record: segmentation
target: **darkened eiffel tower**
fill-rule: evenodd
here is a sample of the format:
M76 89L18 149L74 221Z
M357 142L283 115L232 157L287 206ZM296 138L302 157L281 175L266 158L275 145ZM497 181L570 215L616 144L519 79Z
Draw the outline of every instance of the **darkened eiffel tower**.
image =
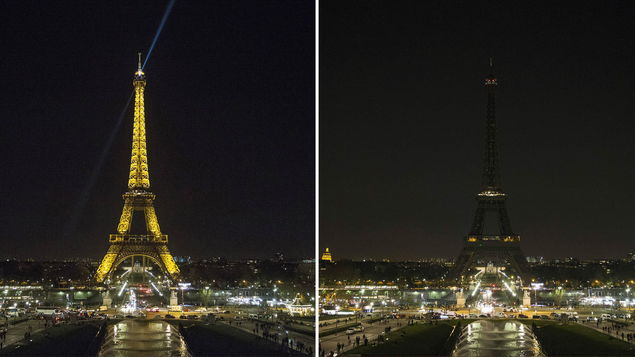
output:
M468 235L465 237L464 246L448 276L452 280L467 278L474 266L485 266L490 263L494 266L511 268L524 282L528 283L528 271L526 259L520 248L520 236L513 232L505 204L507 197L501 187L499 156L495 115L495 99L497 80L493 73L492 63L490 59L490 74L485 80L488 96L486 122L486 137L481 191L476 195L477 207L473 223Z

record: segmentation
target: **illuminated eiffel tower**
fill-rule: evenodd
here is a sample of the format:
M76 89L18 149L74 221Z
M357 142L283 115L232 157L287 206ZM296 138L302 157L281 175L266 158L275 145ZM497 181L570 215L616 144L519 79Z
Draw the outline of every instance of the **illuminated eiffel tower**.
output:
M109 248L95 274L95 281L100 282L108 280L115 269L127 259L141 256L144 266L147 259L159 266L162 271L172 279L176 279L179 274L179 269L167 247L168 237L161 232L153 204L156 195L150 191L150 187L146 143L144 93L146 82L145 75L141 67L141 53L139 59L138 69L135 73L133 83L135 94L134 117L130 171L128 183L128 191L123 195L124 205L117 229L117 233L109 236ZM145 234L131 234L132 223L135 212L143 212L145 221Z
M464 246L453 267L449 274L449 280L462 279L470 277L470 271L477 266L492 266L509 268L526 283L528 283L528 265L520 247L520 236L513 232L505 204L508 195L501 189L499 154L496 136L495 94L497 85L497 80L492 71L485 80L488 96L486 123L486 136L483 173L481 191L476 195L477 207L472 226L464 242ZM490 59L490 69L492 69L492 64Z

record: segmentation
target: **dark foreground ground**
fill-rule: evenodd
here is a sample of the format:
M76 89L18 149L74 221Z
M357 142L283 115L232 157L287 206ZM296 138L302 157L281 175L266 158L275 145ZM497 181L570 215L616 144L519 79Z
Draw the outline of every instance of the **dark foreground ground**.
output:
M12 346L0 350L0 356L85 356L90 355L91 344L94 340L100 327L99 322L90 322L74 325L63 325L49 328L45 331L33 334L29 343L21 342Z
M635 346L581 325L573 323L565 324L555 321L519 320L528 325L534 325L534 332L540 342L544 352L549 356L635 356ZM373 346L363 346L347 351L344 355L361 356L447 356L450 351L447 345L454 321L444 321L437 324L419 324L408 326L387 335L387 341ZM464 321L463 326L472 321Z
M280 345L223 324L185 321L181 323L175 320L174 325L182 325L181 332L193 357L207 356L248 357L288 356L297 357L304 357L304 355L294 351L290 351ZM101 325L100 321L86 322L75 325L71 324L52 327L44 331L33 334L29 342L22 342L0 350L0 357L9 356L94 356L98 353L101 341L98 335ZM117 321L109 321L113 323Z
M370 345L357 347L344 354L348 355L379 356L443 356L449 354L449 346L448 341L455 325L460 323L459 328L472 320L446 320L430 324L418 324L407 326L386 335L386 341L373 346Z
M180 329L190 351L195 357L204 356L225 356L229 357L238 356L244 357L259 356L306 356L294 351L290 351L280 345L221 323L185 322L180 325L184 326Z
M581 325L572 323L564 324L558 322L546 321L538 321L534 329L534 333L540 342L544 352L549 356L635 356L635 346L623 341L602 333Z

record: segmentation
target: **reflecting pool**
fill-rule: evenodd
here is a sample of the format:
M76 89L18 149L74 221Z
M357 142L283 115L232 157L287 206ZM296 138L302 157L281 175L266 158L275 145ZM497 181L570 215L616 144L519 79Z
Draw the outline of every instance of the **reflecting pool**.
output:
M539 342L529 327L517 321L511 320L479 320L471 323L464 327L458 341L452 354L453 357L476 357L543 357L546 355L542 351Z
M108 331L100 350L99 355L101 357L190 357L185 343L177 328L166 322L158 320L127 319L108 327Z

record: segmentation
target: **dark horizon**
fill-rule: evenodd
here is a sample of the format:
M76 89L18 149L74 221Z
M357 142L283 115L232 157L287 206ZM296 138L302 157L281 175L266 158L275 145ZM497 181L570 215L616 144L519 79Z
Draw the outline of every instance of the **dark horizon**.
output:
M635 54L634 4L550 3L514 4L502 2L477 3L354 1L344 3L326 1L320 2L320 254L326 246L332 249L333 257L413 259L420 257L457 257L473 220L476 207L475 196L480 187L485 130L486 91L483 85L489 70L488 58L493 56L497 81L497 123L500 148L502 185L509 198L506 203L513 230L521 236L520 244L526 256L597 258L622 256L635 250L632 237L632 214L635 210L633 120L635 113L635 67L631 60Z
M147 78L145 105L151 191L157 195L155 206L162 231L170 237L168 245L173 255L224 256L231 260L246 257L269 258L277 251L291 257L313 257L314 237L315 83L314 6L308 2L260 1L176 2L144 70ZM169 1L136 1L111 4L92 2L80 5L72 2L41 3L36 1L2 2L0 12L5 31L1 39L5 57L0 72L3 78L1 115L5 122L0 138L4 158L0 242L6 255L39 258L103 257L106 252L108 235L116 232L128 176L132 130L132 105L114 135L113 147L106 152L106 144L133 89L132 79L137 66L137 51L146 53ZM100 157L105 154L103 166L92 186L88 183Z
M384 260L388 260L392 263L407 262L421 262L422 260L435 259L445 259L450 261L454 260L457 256L424 256L416 258L404 258L383 256L369 257L370 256L362 257L354 257L354 258L343 256L339 256L336 251L332 252L332 258L334 262L341 261L350 261L357 262L368 261L381 262ZM574 256L555 256L549 257L538 255L525 255L529 257L541 257L545 260L563 260L569 258L573 258L582 261L593 261L605 259L610 260L626 259L628 253L635 253L635 252L625 252L623 256L614 256L610 257L606 256L602 257L594 257L582 258ZM321 250L320 257L323 252L323 250Z

